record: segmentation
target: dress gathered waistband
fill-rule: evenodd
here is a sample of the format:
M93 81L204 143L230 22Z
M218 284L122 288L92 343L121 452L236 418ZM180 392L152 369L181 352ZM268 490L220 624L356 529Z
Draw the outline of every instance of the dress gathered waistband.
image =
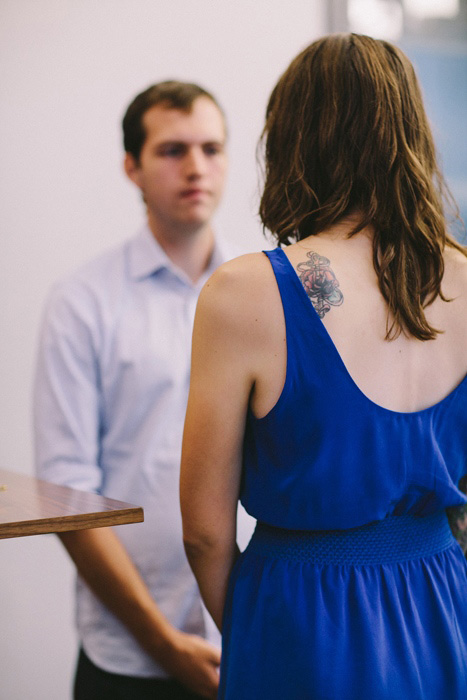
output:
M439 553L448 548L455 542L445 512L443 511L433 515L420 517L410 515L388 516L382 520L345 530L317 530L311 531L282 529L258 522L254 533L246 551L251 554L285 560L318 564L355 565L365 565L390 564L433 555Z

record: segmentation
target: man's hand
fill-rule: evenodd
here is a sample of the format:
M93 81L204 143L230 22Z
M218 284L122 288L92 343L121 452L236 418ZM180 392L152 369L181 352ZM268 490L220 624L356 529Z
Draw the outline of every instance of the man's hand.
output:
M186 687L204 697L214 700L217 696L219 681L219 670L221 651L200 637L175 630L175 634L170 645L160 660L170 675L175 678Z
M81 576L100 599L128 628L143 648L175 678L193 691L207 698L216 698L219 678L220 651L200 637L180 632L162 614L121 542L111 528L95 529L61 533L60 537L76 565Z

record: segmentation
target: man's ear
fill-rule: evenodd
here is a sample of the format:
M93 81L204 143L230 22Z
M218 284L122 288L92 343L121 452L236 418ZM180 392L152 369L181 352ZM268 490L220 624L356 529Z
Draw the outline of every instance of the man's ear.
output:
M124 160L124 169L127 177L139 187L141 187L140 180L140 167L134 156L130 153L126 152Z

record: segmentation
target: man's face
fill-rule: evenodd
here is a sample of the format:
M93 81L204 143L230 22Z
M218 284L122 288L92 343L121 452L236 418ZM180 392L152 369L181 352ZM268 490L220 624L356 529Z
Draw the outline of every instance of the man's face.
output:
M224 184L227 161L225 150L225 127L223 118L218 108L209 98L199 97L194 101L191 111L187 112L159 105L150 108L143 116L146 137L138 163L127 153L125 165L127 174L140 187L147 205L150 219L161 231L188 232L195 231L209 222L219 202Z

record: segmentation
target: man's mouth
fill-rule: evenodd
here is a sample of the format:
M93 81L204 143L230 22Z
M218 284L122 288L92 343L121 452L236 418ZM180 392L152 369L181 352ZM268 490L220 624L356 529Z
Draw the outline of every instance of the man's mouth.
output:
M200 188L187 188L181 192L181 197L184 199L195 199L207 197L209 193L205 190Z

